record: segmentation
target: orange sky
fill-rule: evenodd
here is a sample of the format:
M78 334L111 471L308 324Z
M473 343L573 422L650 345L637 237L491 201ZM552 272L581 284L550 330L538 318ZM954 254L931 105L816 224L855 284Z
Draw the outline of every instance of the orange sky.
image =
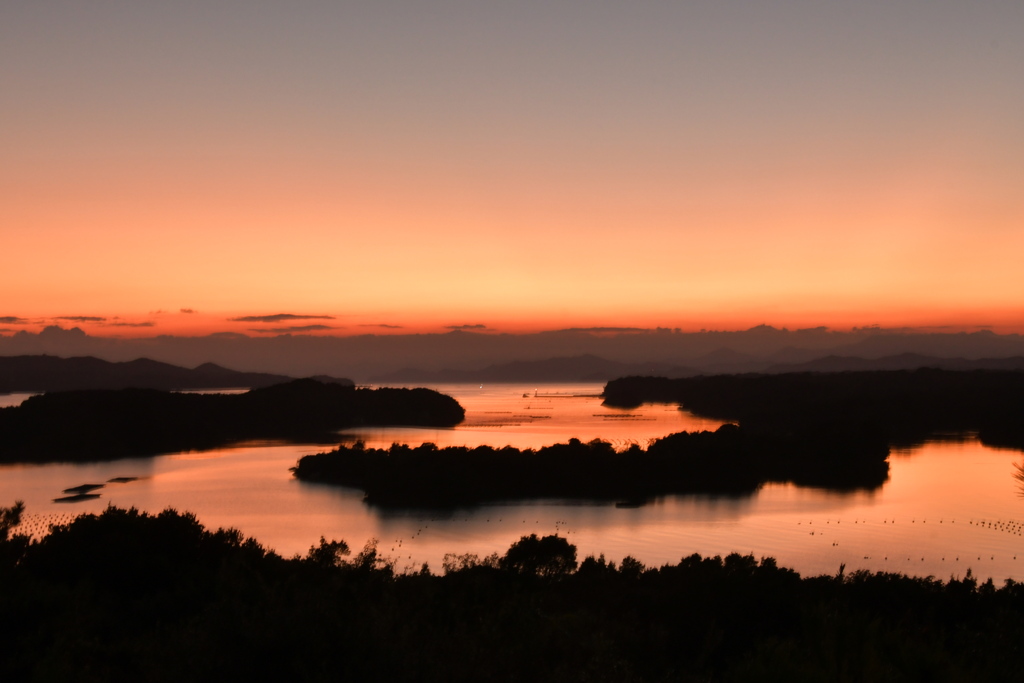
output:
M814 3L767 3L771 9L695 2L675 9L654 2L598 8L574 2L498 7L452 1L429 10L409 2L345 10L301 3L289 14L269 4L241 14L225 6L119 11L116 3L98 2L87 11L73 3L0 9L0 88L11 94L0 136L0 321L0 330L35 329L59 316L103 317L105 321L59 321L99 334L195 333L263 328L227 318L278 313L331 316L275 326L326 325L319 333L362 334L379 322L415 331L472 323L503 331L583 326L745 328L762 322L780 326L949 325L1024 332L1024 126L1024 9L1010 3L980 3L964 9L923 2L826 8Z

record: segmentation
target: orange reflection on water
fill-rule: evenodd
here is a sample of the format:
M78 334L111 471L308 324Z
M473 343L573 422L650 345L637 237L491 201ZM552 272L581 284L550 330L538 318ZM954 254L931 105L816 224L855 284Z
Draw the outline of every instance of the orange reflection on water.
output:
M680 431L716 430L723 421L698 417L673 405L651 404L625 410L603 406L600 396L602 385L591 383L550 385L486 384L438 384L429 387L455 397L466 410L466 420L452 429L430 429L409 427L357 428L342 431L345 442L363 441L367 446L385 448L396 442L416 445L429 441L441 447L486 445L536 449L573 438L586 442L595 439L607 440L620 450L636 443L644 448L651 440Z
M681 495L660 497L639 508L621 508L609 503L549 500L501 503L453 510L387 510L366 505L359 490L296 481L288 471L302 455L327 449L320 445L252 444L210 451L86 464L0 465L0 506L22 498L33 521L66 519L69 514L101 511L109 504L156 512L168 506L191 511L208 527L233 526L286 556L304 552L322 537L345 540L356 550L369 538L379 539L381 551L394 559L399 570L426 562L437 572L446 553L499 554L522 535L559 533L578 546L580 556L602 553L616 561L629 554L650 565L673 563L694 552L709 555L737 552L772 557L804 574L835 573L843 563L849 572L860 568L949 578L971 569L979 577L1024 579L1024 502L1020 495L1020 452L990 449L973 440L931 443L892 455L889 481L877 490L840 492L771 483L750 496ZM467 409L467 424L451 430L371 430L345 434L381 446L403 437L411 443L514 445L532 447L569 439L604 437L621 446L683 429L715 427L668 406L646 406L638 410L614 411L600 407L599 385L558 386L561 396L542 397L518 386L447 387ZM70 505L52 502L64 489L87 483L105 483L99 498ZM512 420L507 415L534 415L537 408L550 407L551 418ZM135 478L120 484L109 480Z

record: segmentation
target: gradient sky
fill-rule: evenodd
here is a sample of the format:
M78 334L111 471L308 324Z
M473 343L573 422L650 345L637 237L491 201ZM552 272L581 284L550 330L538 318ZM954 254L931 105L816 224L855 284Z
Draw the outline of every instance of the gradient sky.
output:
M536 1L202 2L16 1L0 3L0 320L0 334L56 321L104 334L300 328L329 333L432 329L465 324L504 330L599 325L741 328L750 325L983 325L1024 332L1024 2L938 0L831 2ZM252 323L227 319L278 313L328 317Z

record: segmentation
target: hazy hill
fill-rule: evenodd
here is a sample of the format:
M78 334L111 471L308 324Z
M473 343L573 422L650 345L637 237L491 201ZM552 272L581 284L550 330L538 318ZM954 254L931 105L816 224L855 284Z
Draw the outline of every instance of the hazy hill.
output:
M589 354L532 361L518 361L491 365L478 370L447 369L436 371L408 368L372 378L372 382L381 384L416 383L426 384L490 382L606 382L612 379L631 376L654 376L678 378L705 375L757 373L778 374L794 372L826 372L912 370L920 368L937 368L951 370L1024 370L1024 356L974 359L960 358L942 358L920 354L906 353L879 358L831 355L806 359L807 353L794 350L778 354L772 359L761 358L724 348L696 359L686 366L666 362L624 363ZM781 358L805 358L802 362L776 362Z
M626 365L692 369L703 374L765 371L772 365L807 362L829 356L880 359L909 353L938 358L988 359L1024 356L1024 336L983 331L963 333L863 328L843 332L819 328L788 330L763 325L743 331L688 331L663 329L571 329L519 334L461 330L426 334L362 334L350 336L283 335L256 337L230 331L195 337L161 335L145 338L119 338L92 336L77 328L65 329L52 325L37 333L22 331L0 337L0 356L47 354L62 357L92 356L110 361L128 361L142 357L191 368L210 361L223 366L300 377L323 374L338 377L350 377L358 382L379 381L476 381L477 374L448 379L429 374L413 374L412 369L426 373L457 371L471 373L519 362L540 362L591 356ZM549 377L556 381L625 374L652 374L649 368L598 367ZM515 374L506 367L508 381L539 381L527 374ZM676 374L668 368L656 374Z
M20 391L30 392L138 388L166 390L232 388L258 388L286 382L294 378L278 374L237 372L212 363L205 363L193 369L181 367L144 358L126 362L110 362L93 357L62 358L48 355L0 357L0 393ZM322 381L331 381L352 386L351 380L317 377Z
M832 355L805 362L772 365L765 370L766 373L868 371L887 370L912 370L920 368L935 368L949 370L1024 370L1024 356L1017 356L1006 358L986 358L974 360L963 358L942 358L910 353L872 359L850 356L842 356Z
M694 375L697 371L691 368L661 362L641 363L626 363L609 360L592 354L584 354L577 356L551 358L533 361L517 361L491 365L479 370L453 370L427 371L409 368L379 376L372 380L377 383L397 383L402 382L425 383L496 382L568 382L583 381L604 382L619 377L631 375L653 375L675 377Z

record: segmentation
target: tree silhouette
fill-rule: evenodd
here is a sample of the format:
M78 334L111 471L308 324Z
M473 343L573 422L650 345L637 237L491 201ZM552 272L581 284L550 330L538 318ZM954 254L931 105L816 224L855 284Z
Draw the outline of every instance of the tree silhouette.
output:
M500 562L501 568L523 574L543 576L561 576L571 573L577 568L576 547L563 538L555 535L551 535L540 538L535 534L523 537L512 545Z
M10 531L20 524L21 516L24 511L24 501L18 500L10 507L0 507L0 542L7 541L9 537Z
M350 550L348 545L344 540L337 541L333 540L328 543L322 535L319 541L319 545L310 547L306 557L307 560L321 567L340 567L345 563L344 556L350 555Z

